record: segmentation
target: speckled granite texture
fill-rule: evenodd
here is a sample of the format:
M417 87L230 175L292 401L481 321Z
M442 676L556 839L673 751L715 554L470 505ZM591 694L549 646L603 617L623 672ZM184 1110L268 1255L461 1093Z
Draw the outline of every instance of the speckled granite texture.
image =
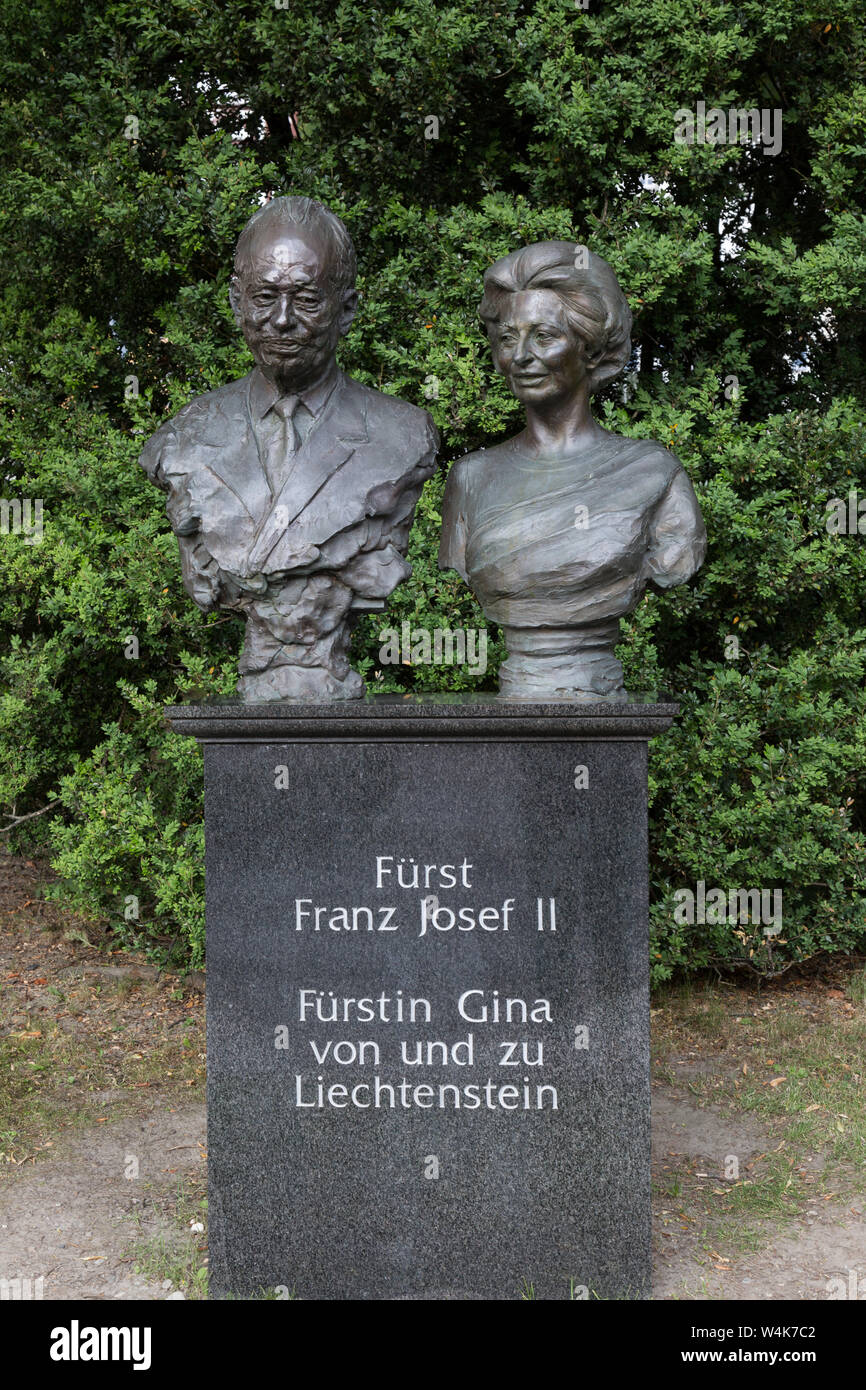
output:
M214 1296L281 1286L301 1299L518 1300L531 1287L537 1299L646 1297L650 1279L650 1217L646 786L647 740L671 724L676 704L542 704L481 697L372 698L338 706L215 704L169 710L171 725L205 743L211 1288Z

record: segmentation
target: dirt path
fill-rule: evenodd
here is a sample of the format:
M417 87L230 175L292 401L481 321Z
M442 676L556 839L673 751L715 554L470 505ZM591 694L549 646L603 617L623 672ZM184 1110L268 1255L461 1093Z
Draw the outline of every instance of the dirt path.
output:
M168 1280L148 1278L135 1272L136 1249L162 1235L172 1247L183 1241L173 1214L179 1179L188 1176L203 1183L205 1152L205 1111L198 1105L91 1129L60 1152L33 1165L20 1165L15 1177L0 1189L0 1246L3 1276L9 1279L41 1279L44 1299L164 1299L179 1292Z
M92 946L82 923L61 908L39 899L45 867L0 855L0 1282L0 1299L39 1292L46 1299L150 1299L203 1293L206 1262L205 1217L204 1004L200 984L161 973L137 957Z
M654 1204L654 1262L653 1287L655 1299L823 1300L856 1290L858 1296L866 1298L866 1201L856 1197L845 1202L817 1198L800 1217L763 1224L764 1248L720 1256L686 1206L685 1218L664 1193L657 1194ZM653 1168L657 1186L662 1183L672 1159L719 1189L727 1155L736 1154L744 1171L760 1155L778 1143L778 1138L750 1116L733 1116L697 1106L668 1086L656 1084L653 1089ZM811 1165L820 1169L822 1160L816 1155Z
M182 1242L172 1207L179 1180L189 1176L196 1184L204 1181L205 1112L199 1104L89 1131L57 1154L22 1168L0 1191L0 1247L5 1278L43 1278L45 1299L164 1299L180 1292L173 1284L135 1274L131 1249L162 1234L168 1242ZM790 1234L768 1234L768 1246L759 1252L747 1251L723 1265L707 1248L698 1230L678 1220L660 1197L656 1199L655 1226L654 1295L655 1299L822 1300L854 1290L866 1295L866 1222L863 1205L821 1201ZM748 1118L732 1123L731 1119L677 1098L669 1088L658 1086L653 1095L653 1142L657 1177L671 1155L697 1160L707 1173L720 1170L731 1149L750 1159L773 1137ZM131 1159L136 1161L138 1177L129 1178Z

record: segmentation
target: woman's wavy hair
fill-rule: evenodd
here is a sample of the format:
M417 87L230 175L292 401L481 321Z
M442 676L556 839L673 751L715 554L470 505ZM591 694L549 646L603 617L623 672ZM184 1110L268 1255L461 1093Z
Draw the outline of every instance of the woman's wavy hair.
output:
M547 241L534 244L511 253L490 266L484 276L484 292L478 313L494 346L496 329L509 296L519 291L549 289L558 294L569 326L584 342L593 364L588 375L590 393L593 394L623 371L630 357L632 314L612 268L606 261L579 244L563 241Z

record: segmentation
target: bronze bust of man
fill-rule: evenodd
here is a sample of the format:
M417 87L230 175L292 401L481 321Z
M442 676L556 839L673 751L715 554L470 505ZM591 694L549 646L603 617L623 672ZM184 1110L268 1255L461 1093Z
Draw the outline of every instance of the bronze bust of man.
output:
M322 205L306 197L282 197L265 204L247 223L238 241L229 299L257 366L249 375L194 400L150 438L139 460L150 478L167 493L167 512L178 540L185 589L202 609L231 609L246 617L246 638L239 665L238 693L246 700L353 698L364 694L363 680L348 664L351 624L361 612L383 608L385 599L411 571L405 559L412 516L423 483L434 471L438 436L429 414L408 403L358 384L339 370L335 352L357 309L355 252L343 222Z
M446 483L439 565L456 570L476 595L488 619L501 624L509 655L500 669L500 692L507 697L627 701L621 664L615 656L620 617L633 611L648 584L663 589L688 581L703 561L707 537L694 490L679 460L663 444L617 436L603 429L590 414L590 395L622 372L630 356L631 313L610 265L584 247L560 240L530 245L499 260L486 272L480 314L488 333L495 365L526 409L527 427L511 440L457 460Z

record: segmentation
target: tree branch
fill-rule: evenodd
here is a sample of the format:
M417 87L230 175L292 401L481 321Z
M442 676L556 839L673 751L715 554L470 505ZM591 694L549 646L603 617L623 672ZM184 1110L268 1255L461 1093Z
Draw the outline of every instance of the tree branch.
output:
M35 811L28 813L13 820L10 824L5 827L0 828L0 834L4 834L12 830L25 821L43 814L55 808L57 802L53 802L48 805Z

